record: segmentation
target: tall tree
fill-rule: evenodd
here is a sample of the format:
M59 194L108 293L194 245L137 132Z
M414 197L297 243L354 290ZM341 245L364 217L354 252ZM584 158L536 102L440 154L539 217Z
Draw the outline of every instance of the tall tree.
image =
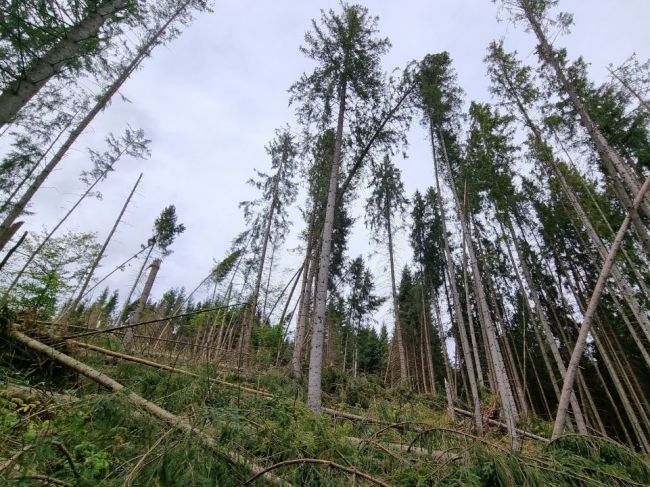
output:
M176 37L180 31L176 23L187 23L191 17L190 7L196 4L198 8L203 9L207 8L203 0L188 0L180 4L172 4L171 8L163 2L158 8L151 7L151 23L136 51L132 53L114 69L110 71L108 82L104 81L105 85L101 94L94 101L90 110L84 107L80 110L83 114L82 118L74 124L67 136L37 175L33 179L21 196L7 211L0 226L0 251L10 239L13 226L17 218L22 215L34 195L58 165L78 138L96 117L107 105L124 83L138 68L146 57L150 55L153 48Z
M169 248L178 235L182 234L185 230L185 225L177 222L176 209L174 205L169 205L161 211L161 214L155 219L153 229L153 234L147 241L145 248L149 249L133 284L125 300L117 322L121 324L126 317L131 302L131 298L145 269L152 252L157 248L163 257L167 256L173 252ZM124 339L126 344L132 340L133 329L128 329Z
M363 6L342 4L342 11L339 15L333 11L322 12L320 25L314 20L310 31L305 36L305 45L301 49L305 55L316 62L317 66L310 75L305 74L291 89L292 100L301 102L299 113L305 124L316 122L324 129L332 122L332 106L336 107L337 111L333 154L325 215L321 239L315 302L315 309L309 369L308 402L312 411L321 412L321 378L327 297L327 291L339 172L342 160L346 114L349 106L351 114L378 101L380 95L382 80L380 68L380 56L388 50L389 40L376 37L378 19L370 16L367 9Z
M371 273L366 267L362 257L360 256L350 262L346 278L349 290L346 300L347 316L347 324L346 328L351 329L352 341L352 366L353 376L356 377L359 367L359 336L369 315L377 310L384 300L374 294L375 284Z
M455 268L449 241L445 211L442 201L438 162L439 158L448 163L448 156L444 142L445 136L452 138L458 124L458 113L461 101L462 92L456 84L456 78L451 66L451 60L447 52L427 56L421 63L418 75L418 90L416 94L416 102L422 113L422 122L428 130L433 153L437 206L441 214L443 244L447 266L447 276L449 280L464 360L467 368L474 410L474 420L478 429L482 430L482 419L480 409L480 401L476 378L476 370L467 336L460 297L455 280ZM469 230L464 218L464 214L458 198L453 174L448 173L448 180L455 196L456 210L462 223L463 248L468 250L470 261L474 262ZM509 388L504 383L504 407L511 407L508 398ZM514 416L510 415L508 426L511 433L515 435ZM476 287L480 285L476 281L480 274L477 267L473 265L472 269ZM496 336L490 346L496 345ZM507 377L501 381L507 381Z
M401 178L400 170L394 166L387 154L381 162L373 166L370 184L372 191L366 205L366 222L373 232L373 237L377 243L386 241L388 250L394 322L394 336L398 353L400 369L400 380L405 384L408 380L408 373L406 365L406 357L400 324L400 318L398 296L396 284L393 240L395 231L400 225L394 220L403 218L408 202L404 194L404 188Z
M295 200L297 193L295 180L297 161L297 151L290 130L276 131L276 138L267 146L267 152L271 158L271 167L274 172L272 176L257 171L258 180L250 180L251 184L262 191L262 197L255 201L248 201L241 204L245 209L245 214L248 220L262 223L261 233L255 232L259 237L259 242L255 242L254 248L259 248L259 259L251 302L243 328L241 340L241 350L242 358L247 364L250 354L251 336L257 309L260 290L265 264L268 245L272 239L274 246L281 245L289 229L288 208ZM262 206L262 215L254 219L253 215L255 206Z
M515 21L525 22L536 36L538 43L538 53L543 62L552 70L559 87L577 112L579 120L597 151L610 179L621 188L617 192L622 204L627 207L631 207L631 199L639 192L641 185L638 175L605 137L589 112L584 101L579 95L575 85L571 81L562 65L562 57L549 41L547 35L548 27L554 27L567 30L572 22L572 15L565 13L560 13L556 19L549 18L549 10L558 4L558 0L505 0L504 4L510 11ZM645 213L650 217L649 209L650 205L644 197L641 203ZM635 211L631 217L640 232L642 225L639 221Z

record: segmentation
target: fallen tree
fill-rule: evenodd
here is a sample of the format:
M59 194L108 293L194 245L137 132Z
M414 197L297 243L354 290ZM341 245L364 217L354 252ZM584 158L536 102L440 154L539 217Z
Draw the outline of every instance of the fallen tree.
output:
M114 351L83 342L72 340L68 340L69 344L98 352L110 356L159 369L199 378L199 375L183 369L178 368L130 355ZM337 417L359 422L363 422L381 425L390 425L390 423L377 419L345 412L329 408L323 407L322 412L333 417ZM268 392L232 383L218 379L208 378L209 381L216 384L237 388L245 392L258 395L270 399L274 398L273 394ZM547 443L549 440L541 436L523 430L517 429L518 433L528 438ZM488 419L487 423L502 429L506 430L506 425L493 419ZM469 411L455 407L454 410L461 415L470 417L474 416Z
M166 410L135 393L127 390L125 386L106 375L89 366L38 341L16 330L9 331L9 336L27 347L39 352L87 377L115 393L122 393L132 404L145 410L153 416L168 424L172 427L184 432L196 435L203 443L207 447L216 454L234 464L244 467L256 476L260 476L270 484L286 487L291 487L290 483L270 473L264 468L250 461L238 453L222 451L217 445L214 439L203 431L191 425L189 421Z

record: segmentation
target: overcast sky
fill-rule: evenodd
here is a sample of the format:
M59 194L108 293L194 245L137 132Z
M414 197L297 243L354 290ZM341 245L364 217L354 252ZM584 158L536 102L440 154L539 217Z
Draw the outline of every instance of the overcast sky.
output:
M214 12L202 15L172 44L157 48L141 69L126 82L119 97L98 118L34 199L26 230L53 225L83 190L77 174L90 165L84 147L101 148L99 143L108 132L120 133L126 127L143 128L153 144L150 161L120 161L115 172L101 185L104 201L88 200L71 219L68 227L80 231L95 231L102 242L140 171L145 176L98 272L99 277L134 253L151 234L152 222L164 206L175 203L180 221L188 227L172 247L174 253L163 261L152 295L156 299L171 286L193 288L227 251L234 236L244 228L238 202L256 196L246 182L256 168L264 171L270 164L264 148L276 129L288 123L295 127L293 109L288 106L287 88L311 65L298 50L311 19L319 16L319 9L338 8L337 1L242 0L216 1ZM490 101L484 58L489 41L503 38L509 50L516 49L526 62L535 63L533 36L497 19L497 8L490 0L382 1L364 2L372 14L378 15L381 34L390 38L393 47L383 62L387 71L432 52L449 51L467 100ZM575 24L570 35L557 38L556 45L567 47L571 58L583 55L589 63L593 80L604 81L608 63L619 64L636 51L641 59L650 58L650 2L646 0L561 0L560 9L574 13ZM416 126L410 133L408 159L395 161L402 171L408 195L433 183L429 146L423 131ZM359 208L353 213L360 219L350 240L349 256L370 255L380 294L389 294L385 256L370 243ZM107 284L124 290L132 281L138 265L116 274ZM409 259L405 234L401 234L397 264L401 268ZM283 255L279 270L295 268L298 256ZM295 219L294 234L301 229L301 220ZM296 245L293 237L287 246Z

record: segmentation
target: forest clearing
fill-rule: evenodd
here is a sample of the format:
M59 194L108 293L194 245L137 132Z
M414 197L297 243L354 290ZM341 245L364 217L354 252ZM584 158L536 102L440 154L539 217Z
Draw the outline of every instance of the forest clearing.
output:
M613 9L603 1L578 5L574 23L571 0L485 0L479 3L412 2L411 12L389 2L367 6L343 2L258 4L194 0L0 0L0 485L113 486L641 486L650 485L650 64L645 24L650 7L636 0ZM476 31L463 42L445 29L451 23ZM597 22L576 34L581 17ZM583 58L574 46L585 46L595 59ZM593 20L600 8L612 17Z

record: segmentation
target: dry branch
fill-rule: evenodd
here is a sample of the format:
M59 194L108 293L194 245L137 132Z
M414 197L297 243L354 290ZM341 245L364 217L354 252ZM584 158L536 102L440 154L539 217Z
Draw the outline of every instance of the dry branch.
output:
M547 443L550 441L546 438L520 429L516 429L517 433L528 438ZM503 423L490 418L486 420L489 424L496 426L505 431L507 431L507 426ZM464 416L471 417L475 416L471 412L455 407L454 411Z
M257 476L262 476L269 483L286 487L291 486L288 482L267 472L263 467L251 462L240 454L232 452L226 452L219 449L214 438L195 427L186 419L178 416L145 399L136 393L126 390L125 386L106 375L38 341L33 339L18 331L14 330L10 332L10 336L24 345L47 356L72 369L114 392L123 392L125 397L134 405L144 409L152 415L173 427L187 433L194 434L211 450L218 455L237 465L243 466Z
M298 459L288 460L277 463L265 469L261 472L250 478L244 485L250 485L258 478L264 474L269 472L277 468L295 464L317 464L340 470L350 474L367 480L372 483L384 487L391 487L390 485L381 480L371 476L354 468L344 466L328 460L312 458L300 458Z

